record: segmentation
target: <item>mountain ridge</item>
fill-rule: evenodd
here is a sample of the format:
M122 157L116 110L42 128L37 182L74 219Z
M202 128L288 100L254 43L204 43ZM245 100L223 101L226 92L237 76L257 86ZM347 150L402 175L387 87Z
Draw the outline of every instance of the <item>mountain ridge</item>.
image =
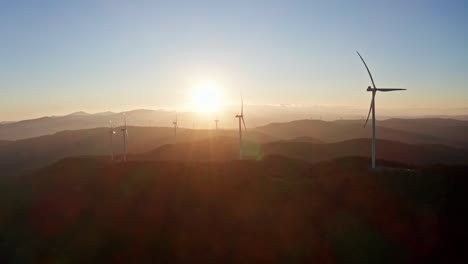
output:
M175 111L137 109L119 113L105 112L90 114L82 111L63 116L49 116L3 124L0 124L0 140L14 140L25 139L44 135L48 135L65 130L73 130L88 129L100 127L108 127L111 120L115 127L123 123L123 113L127 116L128 125L150 127L154 126L163 127L170 127L175 117ZM436 136L432 140L446 140L452 145L456 145L463 141L466 145L467 138L462 136L468 132L468 121L452 119L433 118L427 119L422 118L420 119L397 119L377 120L378 129L396 129L398 133L405 132L409 132L427 137ZM368 133L368 129L362 129L363 120L339 120L331 121L311 120L311 119L291 121L291 119L281 118L282 122L278 123L268 121L260 115L255 115L254 113L248 116L248 126L254 127L258 130L267 129L271 128L280 124L293 125L298 121L309 122L309 125L317 126L319 129L346 128L341 125L350 125L347 129L353 129L354 133L362 137L363 133ZM213 118L216 118L215 114L204 116L186 112L178 112L180 127L196 129L199 128L214 128ZM229 111L217 117L221 120L220 126L235 129L234 122L228 122L228 117L232 117ZM293 137L308 136L325 141L331 141L312 135L299 134ZM440 126L436 127L429 123L433 123L438 120L438 123L445 122L446 129ZM424 122L426 127L422 128L415 126L415 121ZM342 136L337 141L347 139ZM446 133L450 128L453 133ZM430 131L437 129L435 132Z

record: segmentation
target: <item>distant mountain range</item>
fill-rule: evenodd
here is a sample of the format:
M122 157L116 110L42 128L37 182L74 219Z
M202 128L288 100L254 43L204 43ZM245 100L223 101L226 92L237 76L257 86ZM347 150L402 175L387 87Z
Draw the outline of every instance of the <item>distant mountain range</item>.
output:
M246 117L247 127L251 129L260 126L260 129L272 130L271 133L279 133L287 138L309 136L327 142L333 142L355 138L369 137L370 125L367 129L362 129L363 120L347 120L327 122L319 120L318 116L313 119L298 121L293 120L309 118L310 114L291 112L291 108L248 106L249 113ZM55 116L5 123L0 123L0 140L16 140L48 135L67 130L74 130L87 129L110 126L109 121L115 126L120 126L123 122L123 113L106 112L91 114L84 112L77 112L64 116ZM385 139L394 140L402 140L408 143L413 143L413 139L405 141L405 137L411 137L415 136L422 139L418 143L435 143L452 141L449 145L457 145L466 140L468 121L438 118L418 119L388 119L382 117L385 121L378 121L377 125L389 130L378 130L378 136ZM220 119L220 128L227 129L235 129L237 125L234 116L237 110L220 113L209 113L199 114L188 112L177 112L180 127L195 129L214 129L214 118ZM176 115L175 111L153 110L133 110L125 112L129 125L147 127L171 127ZM270 122L282 122L282 125L275 124ZM386 134L398 134L392 137ZM413 133L418 135L410 135L406 133ZM307 131L306 135L301 131Z
M63 131L70 130L75 130L88 129L102 127L109 127L111 120L114 126L120 126L123 122L123 117L122 113L117 113L107 112L94 114L90 114L83 112L77 112L69 115L61 116L45 117L4 124L0 124L0 139L7 140L13 140L24 139L52 134ZM125 113L130 125L143 126L151 126L158 125L169 126L175 116L174 113L163 111L141 110L130 111ZM157 119L159 122L155 123Z

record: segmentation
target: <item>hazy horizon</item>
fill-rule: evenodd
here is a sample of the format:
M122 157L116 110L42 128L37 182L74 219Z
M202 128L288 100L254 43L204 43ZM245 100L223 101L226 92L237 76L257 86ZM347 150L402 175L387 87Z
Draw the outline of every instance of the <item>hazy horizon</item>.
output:
M318 105L312 106L290 105L244 105L247 124L256 126L276 122L286 122L295 120L312 119L328 121L341 120L363 120L368 109L362 107L352 106L322 106ZM202 127L208 128L212 126L212 121L216 118L220 119L223 125L229 124L229 128L237 128L237 120L233 117L239 110L237 105L230 105L228 106L222 106L215 112L203 112L191 111L191 109L173 109L157 108L153 109L145 108L136 109L93 111L78 110L71 112L56 113L43 115L39 114L32 114L22 119L0 120L0 124L14 123L15 122L33 120L45 117L64 117L74 115L87 115L94 116L102 114L109 114L114 115L118 114L145 111L160 112L175 116L190 116L191 120L202 120L207 124ZM382 109L377 109L377 120L383 120L393 118L447 118L463 120L468 120L468 108L431 109L425 108L384 108ZM149 121L148 126L153 122L164 126L164 122L160 120L156 115ZM191 121L189 126L184 122L178 125L189 128L193 126ZM132 123L132 117L127 117L128 121ZM172 121L166 124L166 126L172 126ZM112 120L119 122L123 120Z

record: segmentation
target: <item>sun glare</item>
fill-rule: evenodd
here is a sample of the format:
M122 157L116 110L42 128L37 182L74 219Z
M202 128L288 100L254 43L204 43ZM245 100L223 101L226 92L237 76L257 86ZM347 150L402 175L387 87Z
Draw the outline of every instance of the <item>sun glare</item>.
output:
M215 112L219 110L220 97L219 93L219 89L214 84L210 83L205 83L194 86L193 105L194 111L208 113Z

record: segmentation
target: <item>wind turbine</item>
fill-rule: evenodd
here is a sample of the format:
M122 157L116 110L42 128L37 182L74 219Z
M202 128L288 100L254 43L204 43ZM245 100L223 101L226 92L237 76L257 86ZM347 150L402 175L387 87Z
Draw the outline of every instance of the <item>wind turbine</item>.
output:
M215 120L214 119L215 125L216 132L218 129L218 123L219 121L217 116Z
M114 158L114 152L113 139L113 135L116 133L113 126L112 121L109 121L110 125L110 129L109 133L110 135L111 151L111 159L113 162Z
M239 158L241 161L243 157L242 148L242 124L240 123L243 123L245 130L246 128L243 111L243 99L241 94L241 111L240 115L237 115L234 117L238 118L239 122Z
M385 92L405 90L407 89L397 88L376 88L376 86L370 71L366 63L363 58L358 51L356 51L363 63L366 68L369 75L372 83L372 87L368 86L367 90L368 92L372 92L372 97L369 112L367 118L365 122L364 127L366 126L370 116L370 115L372 111L372 168L375 169L376 165L376 149L375 116L375 96L377 91L384 92Z
M177 133L178 121L178 117L176 114L176 118L174 122L172 122L174 126L174 141L176 144L177 140Z
M127 160L127 143L126 138L128 134L127 127L126 116L124 113L124 125L122 129L121 127L121 131L123 135L123 159L125 163Z

